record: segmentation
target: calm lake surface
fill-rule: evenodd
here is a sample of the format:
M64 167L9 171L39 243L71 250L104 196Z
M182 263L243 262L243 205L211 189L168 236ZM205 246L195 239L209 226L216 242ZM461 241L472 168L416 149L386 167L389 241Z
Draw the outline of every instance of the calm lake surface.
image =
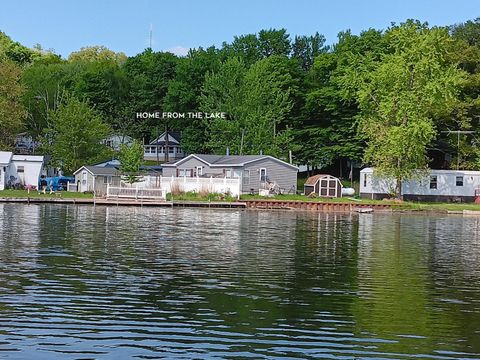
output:
M317 358L344 359L381 358L480 359L480 218L406 215L338 214L209 210L0 204L0 359L54 359L265 358L274 359Z

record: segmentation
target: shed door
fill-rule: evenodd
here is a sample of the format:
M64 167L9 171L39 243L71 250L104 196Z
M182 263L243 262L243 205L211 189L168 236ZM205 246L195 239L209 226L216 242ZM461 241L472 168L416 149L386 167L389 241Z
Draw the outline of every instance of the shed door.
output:
M81 193L82 192L88 191L88 176L87 171L82 171L81 189Z

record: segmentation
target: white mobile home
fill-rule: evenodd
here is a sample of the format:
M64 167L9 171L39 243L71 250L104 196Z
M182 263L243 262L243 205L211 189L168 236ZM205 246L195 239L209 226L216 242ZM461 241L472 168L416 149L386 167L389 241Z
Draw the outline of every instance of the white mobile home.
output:
M419 180L410 180L402 182L402 195L405 200L437 202L437 201L448 202L474 202L476 197L480 195L480 171L452 170L430 170L428 174ZM393 191L395 187L395 180L387 178L375 176L373 168L366 168L360 171L360 195L362 198L377 199L382 199L388 197Z
M37 187L39 182L40 177L44 171L44 156L18 155L14 155L10 152L0 152L0 190L3 190L8 187Z

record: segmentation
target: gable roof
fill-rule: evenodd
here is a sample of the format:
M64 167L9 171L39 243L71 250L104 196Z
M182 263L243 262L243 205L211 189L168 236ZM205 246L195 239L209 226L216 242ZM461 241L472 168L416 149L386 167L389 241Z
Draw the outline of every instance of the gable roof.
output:
M91 174L95 176L99 175L102 176L113 176L120 175L117 169L116 168L108 167L87 166L82 166L82 167L75 171L74 174L75 175L77 174L84 169L88 171Z
M12 152L0 151L0 164L9 164L11 161L13 154Z
M177 132L168 131L168 138L169 144L175 145L176 144L180 144L181 138L181 134ZM166 132L163 132L162 134L153 140L148 144L152 145L164 145L166 144L165 137Z
M269 155L222 155L200 154L192 154L182 159L167 163L163 164L163 167L175 167L188 160L194 158L205 163L211 167L222 167L243 166L249 163L261 160L268 159L278 162L284 165L292 168L298 171L298 168L293 165Z
M328 177L336 180L339 181L339 179L331 175L327 174L318 174L308 178L305 182L304 185L308 185L312 186L316 184L321 178Z

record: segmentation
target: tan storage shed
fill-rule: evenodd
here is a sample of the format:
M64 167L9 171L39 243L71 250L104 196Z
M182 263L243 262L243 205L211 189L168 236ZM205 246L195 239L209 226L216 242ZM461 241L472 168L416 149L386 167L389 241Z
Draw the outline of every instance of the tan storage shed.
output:
M333 176L326 174L319 174L308 178L304 185L304 194L307 195L311 194L313 192L320 197L342 197L342 186L341 181L337 178Z

